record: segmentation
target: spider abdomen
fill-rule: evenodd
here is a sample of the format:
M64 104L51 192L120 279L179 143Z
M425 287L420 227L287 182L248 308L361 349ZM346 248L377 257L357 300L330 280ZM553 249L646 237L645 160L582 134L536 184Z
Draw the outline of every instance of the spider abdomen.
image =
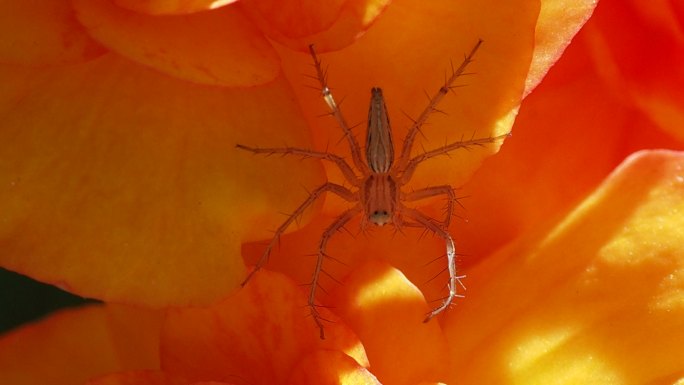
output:
M371 91L371 96L368 119L366 149L366 153L368 165L371 170L376 173L385 173L390 171L394 158L394 146L392 140L392 134L386 105L380 88L374 87Z

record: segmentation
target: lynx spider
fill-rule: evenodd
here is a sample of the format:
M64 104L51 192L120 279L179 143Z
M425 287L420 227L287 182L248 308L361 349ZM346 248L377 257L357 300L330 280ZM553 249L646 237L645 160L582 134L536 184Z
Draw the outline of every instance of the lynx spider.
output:
M310 286L308 305L311 314L320 332L320 337L324 338L323 320L315 303L315 296L324 260L330 256L326 252L326 246L332 235L343 228L345 224L357 215L363 213L362 228L369 223L379 226L391 224L398 228L402 226L422 227L444 239L446 243L447 268L449 273L448 294L439 306L433 309L425 318L425 323L449 307L457 295L457 284L461 284L456 271L456 254L454 242L448 231L454 205L457 201L453 188L449 185L434 186L407 192L401 190L410 180L419 164L433 157L446 154L456 149L492 143L508 135L457 141L411 157L411 152L415 138L421 127L445 95L454 88L453 82L462 75L482 43L479 39L457 69L453 69L442 87L431 97L427 106L410 127L403 143L398 161L394 163L394 147L389 119L381 88L372 88L368 120L366 147L366 163L362 160L361 149L332 94L327 84L327 73L323 70L312 44L309 48L316 72L316 79L320 84L322 95L330 110L329 115L333 116L342 130L350 148L354 168L343 158L335 154L294 147L272 148L249 147L238 143L237 148L257 154L268 154L296 155L328 161L335 163L348 183L357 190L353 190L339 184L328 182L313 190L308 197L279 227L254 268L243 282L243 287L258 270L265 265L272 249L286 229L319 197L326 192L334 194L355 205L342 213L323 233L319 244L316 263ZM421 200L442 194L448 198L445 218L441 221L427 216L413 208L406 207L403 203Z

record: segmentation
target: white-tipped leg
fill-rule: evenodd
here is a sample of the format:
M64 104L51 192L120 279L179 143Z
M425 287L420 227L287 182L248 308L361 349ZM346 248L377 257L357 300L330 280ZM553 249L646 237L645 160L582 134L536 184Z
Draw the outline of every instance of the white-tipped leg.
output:
M446 229L441 227L438 223L420 212L414 209L402 207L401 210L403 215L420 224L427 229L433 232L445 240L446 244L447 268L449 273L448 290L448 295L443 299L442 304L431 311L424 320L425 323L448 308L452 303L455 298L459 296L457 289L457 284L463 286L459 280L463 277L457 275L456 266L456 251L454 242L451 236Z
M365 173L368 171L368 167L363 161L361 157L361 149L349 126L341 112L339 104L337 104L327 83L327 72L323 70L320 59L317 56L313 45L309 45L309 50L314 62L314 66L316 70L316 78L320 85L321 93L330 110L330 113L335 119L342 130L349 145L352 157L352 161L355 166L360 172Z
M457 282L462 288L463 286L460 280L462 276L456 276L456 266L455 259L456 255L454 242L450 235L446 232L446 251L449 275L448 290L449 292L447 296L443 301L441 305L431 311L424 320L424 322L428 322L428 321L448 308L455 298L459 296L456 286Z

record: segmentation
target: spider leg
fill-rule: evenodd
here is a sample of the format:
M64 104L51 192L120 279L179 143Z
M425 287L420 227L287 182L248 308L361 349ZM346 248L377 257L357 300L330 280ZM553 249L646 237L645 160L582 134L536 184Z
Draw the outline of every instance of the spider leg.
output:
M403 185L409 182L418 165L424 161L439 155L446 155L452 151L462 148L467 149L476 146L482 146L486 144L490 144L507 137L511 134L507 133L502 135L475 139L466 140L450 143L445 145L423 153L412 158L407 163L399 179L399 184Z
M417 190L404 194L401 201L413 201L420 200L439 195L446 195L448 200L447 203L445 217L444 221L439 223L445 228L449 227L454 205L458 201L452 187L448 185L442 185L440 186L435 186Z
M320 59L316 55L313 44L308 47L313 60L316 71L316 76L321 88L321 93L333 116L342 130L348 142L352 156L352 160L357 169L365 174L368 170L367 166L362 160L360 147L348 124L344 118L338 105L334 99L331 91L327 84L327 74L322 68Z
M396 170L403 170L409 160L415 137L420 131L420 129L426 121L431 113L435 111L438 104L449 91L453 89L453 84L456 79L463 75L467 67L473 60L474 55L479 48L483 41L480 39L472 49L469 54L465 56L458 68L452 70L451 76L447 79L442 87L431 97L427 106L415 121L409 129L404 141L400 157L395 167Z
M327 255L325 251L328 242L332 235L341 229L347 222L360 213L363 209L362 205L359 204L349 209L340 215L324 232L320 240L317 260L314 272L312 276L311 285L308 301L311 315L319 329L321 339L325 339L322 320L315 303L315 296L319 283L320 273L323 272L323 262Z
M328 182L314 190L309 196L276 230L274 236L267 246L264 252L256 264L254 268L247 276L241 285L244 286L252 278L254 274L264 266L268 260L271 251L282 235L292 222L303 213L305 209L311 205L316 199L326 192L331 192L350 202L358 201L357 195L346 188L340 185Z
M236 144L237 148L251 152L255 154L262 154L271 155L275 154L290 155L298 155L307 158L315 158L330 161L336 164L344 176L347 181L353 185L358 186L360 182L352 169L346 161L340 156L326 152L320 152L307 149L293 147L271 148L267 148L251 147L240 144Z
M433 232L444 239L446 243L446 253L448 264L447 268L449 272L449 276L448 289L449 293L440 306L432 310L423 321L427 322L435 316L447 309L458 295L456 289L457 282L460 286L460 276L457 276L455 259L456 255L454 242L448 231L443 228L433 220L415 209L401 207L402 214Z

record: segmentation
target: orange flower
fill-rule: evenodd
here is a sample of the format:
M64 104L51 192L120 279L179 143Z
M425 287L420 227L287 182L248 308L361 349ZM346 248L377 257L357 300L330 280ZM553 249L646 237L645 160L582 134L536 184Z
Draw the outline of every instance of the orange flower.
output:
M684 155L668 151L633 152L646 148L681 148L684 107L682 25L684 10L674 2L643 5L606 0L543 83L531 93L594 8L593 2L464 3L401 1L392 3L349 0L325 7L303 6L310 13L278 11L267 1L235 2L200 1L51 1L5 6L45 20L18 17L0 25L14 36L2 49L4 94L0 146L2 193L2 265L88 296L151 307L181 305L164 313L111 305L64 312L0 338L0 378L2 383L76 383L95 376L91 384L294 383L671 383L682 381L684 334L684 240L681 223ZM473 68L479 75L443 105L449 116L433 118L424 146L440 144L456 126L464 136L508 132L522 95L528 95L511 139L472 176L482 159L497 149L489 148L435 162L416 176L416 187L445 182L464 184L467 222L452 227L463 257L469 295L440 319L423 325L422 317L443 288L439 278L422 285L441 266L423 266L444 249L439 239L418 241L410 229L404 237L378 230L371 242L340 235L331 244L331 252L348 264L327 269L342 285L326 281L330 338L322 342L302 306L306 301L295 282L307 282L311 265L293 259L314 249L323 224L339 211L339 203L327 201L308 225L286 236L268 267L288 274L261 271L247 287L209 307L186 306L213 303L234 288L244 274L240 250L251 260L263 249L256 242L281 220L274 212L294 208L305 195L296 186L321 184L325 173L315 162L261 160L233 150L234 143L312 145L320 149L340 137L327 121L313 118L323 106L317 95L298 85L309 58L301 50L314 41L329 67L336 94L350 96L344 106L347 117L363 116L367 97L358 92L382 84L390 107L414 115L424 104L418 91L441 80L438 68L479 38L486 42ZM428 202L424 210L435 213L441 202ZM395 132L401 129L401 118L393 118Z
M152 306L210 304L236 288L245 275L241 244L267 238L282 219L278 212L293 208L307 196L299 186L318 186L326 178L320 163L288 159L275 163L234 149L237 143L257 145L282 144L323 148L340 137L332 121L315 117L326 108L318 93L307 88L302 72L311 66L306 47L313 41L331 70L330 80L339 96L350 95L343 107L351 122L366 114L367 92L374 84L384 86L391 110L416 115L424 105L423 87L438 87L449 59L468 51L480 37L487 42L472 69L489 75L476 78L479 85L448 99L440 108L460 112L433 118L428 146L443 142L443 138L508 133L520 101L532 54L539 4L464 3L456 8L447 1L436 2L428 9L419 1L400 2L389 7L380 0L339 2L336 7L306 6L302 12L276 11L265 1L238 2L213 9L215 1L179 2L174 15L148 15L174 11L168 2L146 2L129 11L131 1L54 0L6 5L8 14L21 14L2 26L12 38L5 46L3 80L6 92L0 155L5 161L1 200L3 215L1 265L90 298ZM446 181L461 185L484 158L497 149L493 146L426 167L415 178L416 187ZM587 16L590 6L577 10L578 16L567 32L542 50L546 56L559 52ZM363 40L326 56L325 51L349 43L365 32ZM338 213L339 203L332 202L324 211ZM410 120L393 119L395 127L405 127ZM36 27L34 14L47 19ZM205 11L185 14L203 4Z

